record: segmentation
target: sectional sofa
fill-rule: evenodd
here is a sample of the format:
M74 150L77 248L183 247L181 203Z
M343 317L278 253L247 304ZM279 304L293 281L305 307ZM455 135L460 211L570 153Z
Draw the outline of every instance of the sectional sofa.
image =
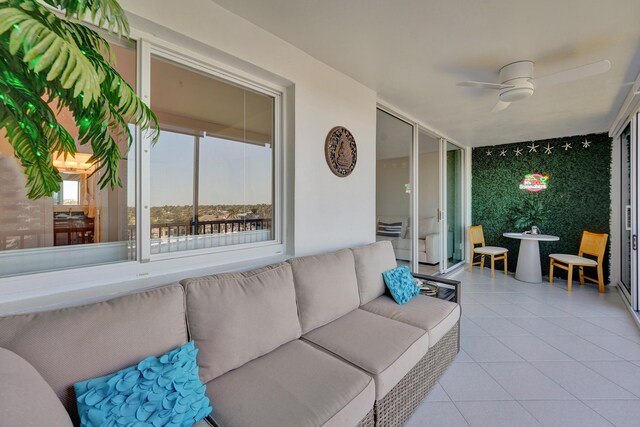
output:
M92 304L53 311L0 317L0 418L5 426L39 425L69 426L78 424L72 383L123 369L151 355L160 355L193 339L198 350L199 373L214 410L212 416L197 425L229 426L402 426L458 352L460 307L457 303L419 295L404 305L397 305L386 293L381 273L397 266L390 242L379 243L320 255L295 258L259 269L187 279L175 284Z

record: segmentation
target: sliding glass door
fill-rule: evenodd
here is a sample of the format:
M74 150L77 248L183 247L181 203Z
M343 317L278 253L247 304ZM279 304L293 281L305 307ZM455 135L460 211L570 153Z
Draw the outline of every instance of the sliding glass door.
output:
M376 241L386 240L391 242L399 265L409 265L412 271L416 271L415 266L411 264L415 257L412 242L412 206L411 201L412 157L414 129L413 125L378 108L377 113L377 125L376 152L377 156L376 167L376 210L377 214L376 229Z
M621 247L621 267L620 282L628 296L631 292L631 265L632 243L632 218L631 167L631 124L629 124L622 133L620 138L621 150Z
M447 237L442 239L442 270L448 271L456 267L464 261L464 238L465 234L464 219L464 150L448 141L442 140L441 145L442 156L441 160L444 179L441 191L442 197L442 206L444 206L443 219L441 223L441 235Z
M637 173L638 157L638 123L639 117L638 113L622 132L619 139L621 156L620 161L621 182L620 215L620 241L621 245L620 268L620 288L634 310L639 310L638 292L637 235L638 202L637 198L638 190L638 177Z
M464 261L464 182L463 178L464 150L416 124L398 117L390 112L378 108L377 115L377 126L376 241L386 240L391 242L399 265L409 265L412 272L431 275L447 272Z
M441 241L440 222L441 218L440 187L441 176L440 157L440 139L421 128L418 133L417 178L417 222L418 226L417 245L418 272L425 274L436 274L441 272Z

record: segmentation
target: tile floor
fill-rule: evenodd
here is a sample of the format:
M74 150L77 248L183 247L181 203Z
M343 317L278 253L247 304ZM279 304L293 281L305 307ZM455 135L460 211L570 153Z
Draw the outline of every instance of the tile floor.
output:
M451 277L462 282L461 351L439 382L407 423L407 427L430 426L444 427L465 426L509 427L514 426L640 426L640 330L633 320L615 288L607 289L607 293L600 295L594 286L582 287L574 283L572 294L566 293L566 282L531 284L516 281L513 277L497 274L492 280L487 269L482 272L475 266L472 274L464 270Z

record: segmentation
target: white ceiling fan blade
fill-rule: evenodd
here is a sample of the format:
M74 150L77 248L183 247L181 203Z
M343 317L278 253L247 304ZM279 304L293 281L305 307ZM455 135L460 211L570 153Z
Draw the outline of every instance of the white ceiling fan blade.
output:
M465 82L461 82L457 83L458 86L473 87L483 88L490 89L494 89L511 88L515 86L511 85L505 85L493 83L473 81L463 81Z
M501 111L507 108L511 103L512 102L507 102L500 100L498 100L498 101L491 111L493 113Z
M611 67L611 63L607 60L602 60L593 63L578 67L562 71L533 79L532 80L536 87L548 86L552 85L576 80L604 73L608 71Z

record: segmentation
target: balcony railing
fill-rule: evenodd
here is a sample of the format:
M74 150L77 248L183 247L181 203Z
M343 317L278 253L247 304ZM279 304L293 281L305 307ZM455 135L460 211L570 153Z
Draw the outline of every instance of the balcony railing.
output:
M156 238L195 235L222 234L247 231L262 230L270 230L272 227L272 218L257 218L255 219L226 219L206 221L192 221L189 223L157 223L151 224L151 238Z

